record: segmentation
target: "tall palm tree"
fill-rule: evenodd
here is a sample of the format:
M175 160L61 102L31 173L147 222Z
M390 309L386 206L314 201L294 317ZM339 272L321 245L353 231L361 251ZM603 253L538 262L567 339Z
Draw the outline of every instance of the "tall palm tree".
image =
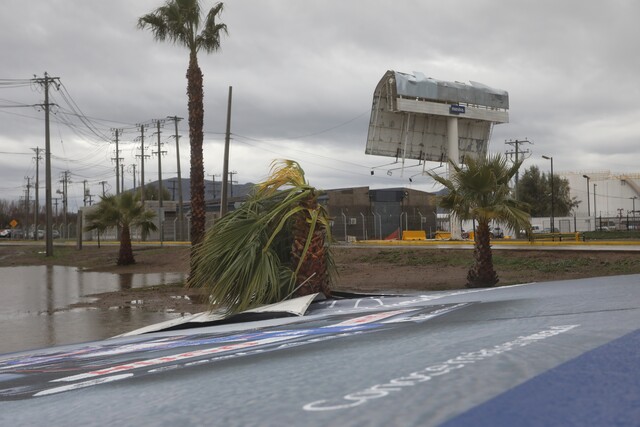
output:
M318 201L319 191L309 185L299 164L293 161L287 160L274 163L269 177L265 182L258 184L249 198L240 208L224 216L207 231L204 241L195 251L198 268L189 278L188 286L207 288L213 305L235 313L253 306L280 301L295 295L299 296L319 292L330 295L332 277L335 272L329 247L330 229L328 213Z
M101 197L101 201L97 206L95 210L87 214L86 217L88 224L83 230L90 231L96 230L100 233L109 227L119 227L121 233L120 238L120 243L119 254L117 262L118 265L129 265L135 263L132 247L131 238L131 227L140 228L143 239L152 231L158 230L153 221L155 214L153 211L146 209L138 197L131 192L125 192L118 195L109 195Z
M187 83L191 164L190 172L191 210L192 219L191 232L192 248L196 247L202 240L204 236L206 215L205 201L203 151L203 119L204 115L203 98L203 75L198 63L197 54L201 49L209 53L219 50L222 33L227 33L226 25L216 20L223 9L223 3L216 3L209 11L203 21L202 12L198 0L168 0L165 4L154 11L139 18L137 26L141 29L149 28L157 41L168 41L185 46L189 51L189 63L186 75ZM194 259L192 255L191 260L191 272L195 269Z
M504 223L517 230L523 229L528 230L531 226L526 204L516 201L508 184L517 172L522 162L516 162L510 167L506 158L498 154L490 156L482 156L476 159L466 158L464 165L460 166L450 161L451 174L448 179L429 172L429 175L446 188L449 193L440 197L439 206L449 210L457 218L463 220L475 220L477 223L474 248L474 264L470 269L467 276L467 287L489 287L498 283L498 276L494 270L490 240L490 222Z

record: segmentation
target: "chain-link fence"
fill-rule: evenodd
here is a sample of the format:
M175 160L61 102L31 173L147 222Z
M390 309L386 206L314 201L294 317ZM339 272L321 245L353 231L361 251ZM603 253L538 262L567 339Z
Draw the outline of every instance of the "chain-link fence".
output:
M396 214L384 214L373 212L368 213L359 213L351 216L343 214L334 218L331 223L331 231L334 240L346 242L360 240L370 240L401 239L403 231L410 230L423 230L428 238L435 236L435 218L433 214L429 216L418 213L415 215L410 215L405 212L400 212Z

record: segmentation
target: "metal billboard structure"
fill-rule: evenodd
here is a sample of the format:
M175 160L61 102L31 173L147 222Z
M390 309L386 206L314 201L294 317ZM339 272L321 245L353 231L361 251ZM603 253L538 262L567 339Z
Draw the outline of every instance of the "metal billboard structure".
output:
M430 161L441 162L449 160L459 163L467 156L478 156L486 153L493 125L508 122L509 97L506 91L497 89L475 82L468 84L457 82L448 82L425 77L422 73L416 72L409 74L393 71L387 71L378 84L374 93L365 154L393 157L397 160L414 159L423 162Z

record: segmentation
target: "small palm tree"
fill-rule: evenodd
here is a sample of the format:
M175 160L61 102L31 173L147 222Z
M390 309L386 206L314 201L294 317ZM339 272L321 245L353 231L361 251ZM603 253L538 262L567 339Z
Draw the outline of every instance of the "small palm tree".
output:
M154 11L139 18L137 26L141 29L149 28L157 41L168 41L185 46L189 51L189 63L186 75L187 79L190 150L190 178L192 223L191 228L192 249L196 247L204 238L206 214L205 203L203 149L203 120L204 116L203 97L203 75L198 63L197 54L201 49L209 53L216 51L220 48L220 39L221 33L227 33L227 28L225 24L217 22L218 15L223 11L223 3L216 3L209 11L203 21L198 0L168 0L164 6L158 8ZM191 271L195 268L193 255L191 261Z
M135 260L133 255L131 239L131 228L134 227L140 228L143 239L152 231L158 230L156 226L152 221L155 216L154 212L146 209L140 201L139 197L134 196L131 192L126 192L119 195L109 195L102 197L100 202L95 210L87 214L86 218L89 224L85 227L85 231L91 231L96 230L100 232L109 227L119 227L121 231L119 254L117 262L118 265L127 265L134 264Z
M287 160L273 163L270 177L264 182L257 185L249 199L238 209L229 213L220 219L207 231L204 241L195 251L198 267L189 278L188 286L206 288L214 306L225 308L229 313L241 311L253 306L281 301L295 295L305 295L318 292L331 295L330 284L335 271L329 246L330 230L328 213L318 201L318 191L306 182L302 168L294 161Z
M530 220L526 204L519 202L513 197L509 182L517 172L522 162L516 162L509 167L506 158L498 154L491 156L482 156L476 159L468 158L462 167L450 161L451 173L449 179L430 173L431 177L447 188L448 193L440 198L439 206L450 210L453 215L462 220L477 220L474 249L474 264L468 272L467 287L493 287L499 280L493 265L489 225L491 221L506 224L517 230L530 228Z

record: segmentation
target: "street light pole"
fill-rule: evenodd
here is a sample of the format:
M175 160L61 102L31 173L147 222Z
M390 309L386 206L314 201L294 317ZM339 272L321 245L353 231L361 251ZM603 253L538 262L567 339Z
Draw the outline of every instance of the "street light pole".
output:
M594 183L593 185L594 203L594 215L595 221L594 226L596 231L598 231L596 226L595 228L595 226L597 223L597 215L596 196L596 190L597 184Z
M551 233L555 232L555 226L554 221L555 223L554 212L554 184L553 161L553 157L543 155L542 158L545 159L550 160L551 166L551 221Z
M583 175L583 178L585 178L587 183L587 199L588 213L588 217L590 217L590 210L589 185L590 177L586 175Z

